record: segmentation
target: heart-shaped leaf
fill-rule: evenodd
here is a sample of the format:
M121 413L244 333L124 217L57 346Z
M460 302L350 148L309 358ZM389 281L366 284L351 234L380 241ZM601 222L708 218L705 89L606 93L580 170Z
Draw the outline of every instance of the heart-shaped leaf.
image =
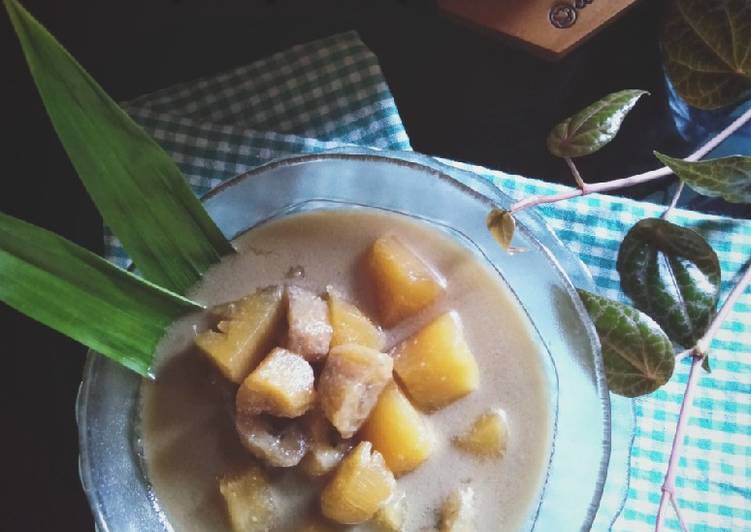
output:
M568 118L554 127L547 137L547 148L554 156L571 158L587 155L595 152L611 141L616 135L625 117L634 106L642 95L647 94L647 91L630 89L619 91L608 95Z
M701 109L714 109L738 102L751 94L751 3L747 0L674 0L670 8L662 36L662 46L666 70L677 92L688 104Z
M655 151L655 156L698 193L712 197L721 197L730 202L737 203L751 203L751 156L733 156L692 162L673 158Z
M648 316L634 308L580 289L579 295L595 325L600 341L609 388L612 392L629 397L635 397L651 393L667 382L673 373L675 358L670 340L658 325Z
M118 106L48 31L15 0L3 0L18 36L32 75L54 127L70 159L103 218L122 242L126 250L145 277L169 289L183 293L200 279L203 272L223 255L233 253L233 249L193 193L173 160L157 143Z
M494 238L504 250L510 249L516 225L515 219L509 211L501 209L493 208L486 218L486 226Z
M621 244L618 255L617 266L623 291L631 298L636 306L657 321L672 340L687 348L692 347L705 332L714 314L718 299L721 274L718 257L703 237L694 231L660 219L649 218L642 220L632 227Z

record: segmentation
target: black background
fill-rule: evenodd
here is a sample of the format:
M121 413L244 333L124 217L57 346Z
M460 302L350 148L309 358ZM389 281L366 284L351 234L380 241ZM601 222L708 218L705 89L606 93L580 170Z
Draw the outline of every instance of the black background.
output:
M228 0L211 2L150 0L113 1L69 0L62 2L26 0L25 4L117 100L124 100L178 82L223 71L298 43L354 28L379 58L415 150L466 161L557 182L572 182L564 164L546 153L544 140L552 124L609 92L625 88L642 88L651 92L630 115L616 141L596 154L581 160L580 170L591 182L616 178L657 167L651 149L684 156L691 149L676 133L667 110L658 40L664 2L653 0L641 2L610 27L556 64L538 59L491 36L480 34L439 16L432 1L303 0L267 2ZM0 305L0 351L5 377L0 381L3 409L4 490L0 530L91 530L92 520L77 477L77 437L73 409L85 353L81 346ZM52 230L96 252L101 252L101 221L73 171L49 123L4 10L0 14L0 60L3 92L0 101L1 210ZM622 192L637 197L661 198L668 180ZM690 206L748 217L750 212L713 201Z

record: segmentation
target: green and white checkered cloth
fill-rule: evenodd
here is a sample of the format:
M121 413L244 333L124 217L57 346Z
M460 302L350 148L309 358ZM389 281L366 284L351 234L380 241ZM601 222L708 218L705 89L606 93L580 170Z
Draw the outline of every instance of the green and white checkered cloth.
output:
M190 82L138 98L125 104L126 109L175 158L198 195L220 183L271 159L294 154L317 152L349 144L393 150L410 150L409 141L375 56L354 33L350 32L295 47L252 64L215 77ZM692 530L751 530L751 293L743 294L712 345L712 374L701 376L676 483L683 515ZM661 206L601 195L591 195L539 208L550 226L589 268L602 295L625 302L615 267L618 246L626 231L641 218L657 216L663 211ZM687 377L688 362L679 364L671 381L656 393L635 401L636 432L631 453L628 497L613 530L650 530L653 526L671 442ZM751 222L705 215L678 209L670 218L675 222L702 232L719 255L723 273L722 298L728 293L734 276L751 256ZM559 192L563 187L462 163L443 161L483 176L513 197ZM115 239L107 236L108 255L122 265L127 258ZM668 528L679 529L679 524L669 511Z

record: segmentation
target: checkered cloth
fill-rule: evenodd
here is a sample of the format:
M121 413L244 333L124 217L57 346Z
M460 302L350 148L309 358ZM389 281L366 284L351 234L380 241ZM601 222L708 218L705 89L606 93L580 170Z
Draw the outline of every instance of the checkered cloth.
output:
M356 145L396 150L410 150L409 141L376 58L352 31L296 47L216 77L201 79L144 96L125 104L126 109L174 157L198 195L225 180L269 160L293 154L316 152L344 145ZM746 292L712 344L712 374L701 377L687 431L687 439L676 482L683 514L692 530L751 530L751 294ZM625 302L615 267L618 246L626 231L640 219L660 215L661 206L601 195L591 195L539 208L550 226L589 268L602 295ZM613 530L647 530L653 527L671 441L687 377L688 362L682 362L668 384L650 396L635 400L636 432L631 452L628 497ZM719 254L723 273L722 298L728 293L734 276L751 256L751 222L705 215L678 209L670 220L701 232ZM443 161L484 177L515 198L561 191L561 186L465 164ZM123 265L126 257L114 238L107 236L109 257ZM680 529L677 521L668 510L667 528ZM608 524L597 521L596 529L606 529ZM605 497L619 497L618 493L605 493ZM608 492L623 487L609 485Z

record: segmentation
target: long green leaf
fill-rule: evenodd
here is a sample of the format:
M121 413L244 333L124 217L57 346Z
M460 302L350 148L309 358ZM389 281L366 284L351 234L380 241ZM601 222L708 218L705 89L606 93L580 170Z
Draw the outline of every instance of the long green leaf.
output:
M233 250L190 189L175 163L163 149L118 106L44 27L40 24L15 0L3 0L20 41L32 75L57 133L75 168L105 221L112 229L145 277L167 288L182 293L196 282L208 267Z
M640 221L630 229L619 248L617 266L623 291L631 298L637 307L658 322L671 339L687 348L693 347L706 331L714 315L719 296L721 273L718 257L709 244L696 232L661 219L649 218Z
M642 90L630 89L612 93L583 109L555 126L548 135L547 142L548 150L554 155L561 157L578 157L594 153L614 139L626 116L636 104L639 98L648 93Z
M117 267L105 260L55 234L0 212L0 300L23 313L109 357L144 376L148 376L155 349L165 330L175 319L187 313L201 308L198 304L170 292Z
M723 197L727 202L740 203L751 203L751 157L738 155L698 161L687 161L670 157L655 151L654 155L695 191L703 195L713 197Z
M669 380L674 370L675 359L671 342L659 326L647 315L634 308L586 291L579 289L579 295L595 325L600 340L608 384L612 392L629 397L636 397L653 392Z

